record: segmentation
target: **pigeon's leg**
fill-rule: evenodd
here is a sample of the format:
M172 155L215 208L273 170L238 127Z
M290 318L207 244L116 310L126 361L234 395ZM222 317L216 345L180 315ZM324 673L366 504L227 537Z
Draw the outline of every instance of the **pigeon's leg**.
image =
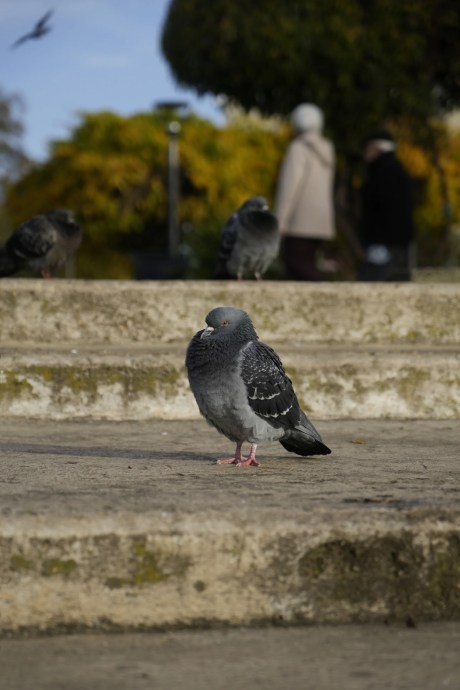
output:
M262 276L260 272L255 272L254 275L257 281L258 281L262 280Z
M50 272L45 270L42 270L40 273L41 277L44 279L51 279L51 277L52 277Z
M217 460L217 464L240 464L244 459L242 455L242 442L237 442L234 457L228 458L220 458Z
M243 459L237 463L237 466L259 466L260 463L256 461L256 454L257 444L252 444L251 447L250 453L246 460Z
M241 281L243 280L243 276L242 272L238 272L237 275L237 281Z

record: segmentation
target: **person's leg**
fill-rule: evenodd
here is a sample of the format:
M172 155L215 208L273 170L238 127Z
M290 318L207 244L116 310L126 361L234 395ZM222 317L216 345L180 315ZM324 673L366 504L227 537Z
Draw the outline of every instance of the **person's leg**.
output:
M411 280L411 274L409 260L409 252L408 247L391 246L390 249L392 257L390 274L387 279L388 281L401 282L407 282Z
M293 237L286 237L285 244L285 260L289 275L293 280L314 281L322 280L323 276L318 270L316 266L317 252L322 243L321 240L316 239Z

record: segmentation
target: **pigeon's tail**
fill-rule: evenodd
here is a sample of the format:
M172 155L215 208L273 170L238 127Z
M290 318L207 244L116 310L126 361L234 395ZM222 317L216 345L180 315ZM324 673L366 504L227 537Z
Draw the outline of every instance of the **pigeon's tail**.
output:
M325 455L330 454L331 450L318 438L314 437L301 428L294 428L287 431L285 435L280 441L284 448L290 452L292 452L302 456Z
M19 270L20 266L16 260L8 254L4 247L0 249L0 277L6 277L12 275Z

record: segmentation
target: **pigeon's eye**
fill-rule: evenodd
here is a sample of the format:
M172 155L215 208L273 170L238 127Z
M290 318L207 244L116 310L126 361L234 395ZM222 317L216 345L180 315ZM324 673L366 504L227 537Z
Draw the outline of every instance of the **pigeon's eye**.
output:
M229 323L229 321L227 320L223 320L221 325L223 326L227 326Z

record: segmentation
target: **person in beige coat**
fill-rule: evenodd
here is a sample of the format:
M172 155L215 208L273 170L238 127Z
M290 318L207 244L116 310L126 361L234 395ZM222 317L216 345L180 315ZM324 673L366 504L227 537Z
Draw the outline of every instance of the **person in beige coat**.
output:
M336 233L334 221L333 190L335 167L335 154L333 144L322 135L323 119L322 111L316 105L305 103L296 107L292 113L291 118L293 137L282 163L278 179L275 206L275 213L278 218L281 235L285 238L284 252L287 269L291 278L298 280L321 280L322 276L317 267L317 252L325 241L334 239Z

